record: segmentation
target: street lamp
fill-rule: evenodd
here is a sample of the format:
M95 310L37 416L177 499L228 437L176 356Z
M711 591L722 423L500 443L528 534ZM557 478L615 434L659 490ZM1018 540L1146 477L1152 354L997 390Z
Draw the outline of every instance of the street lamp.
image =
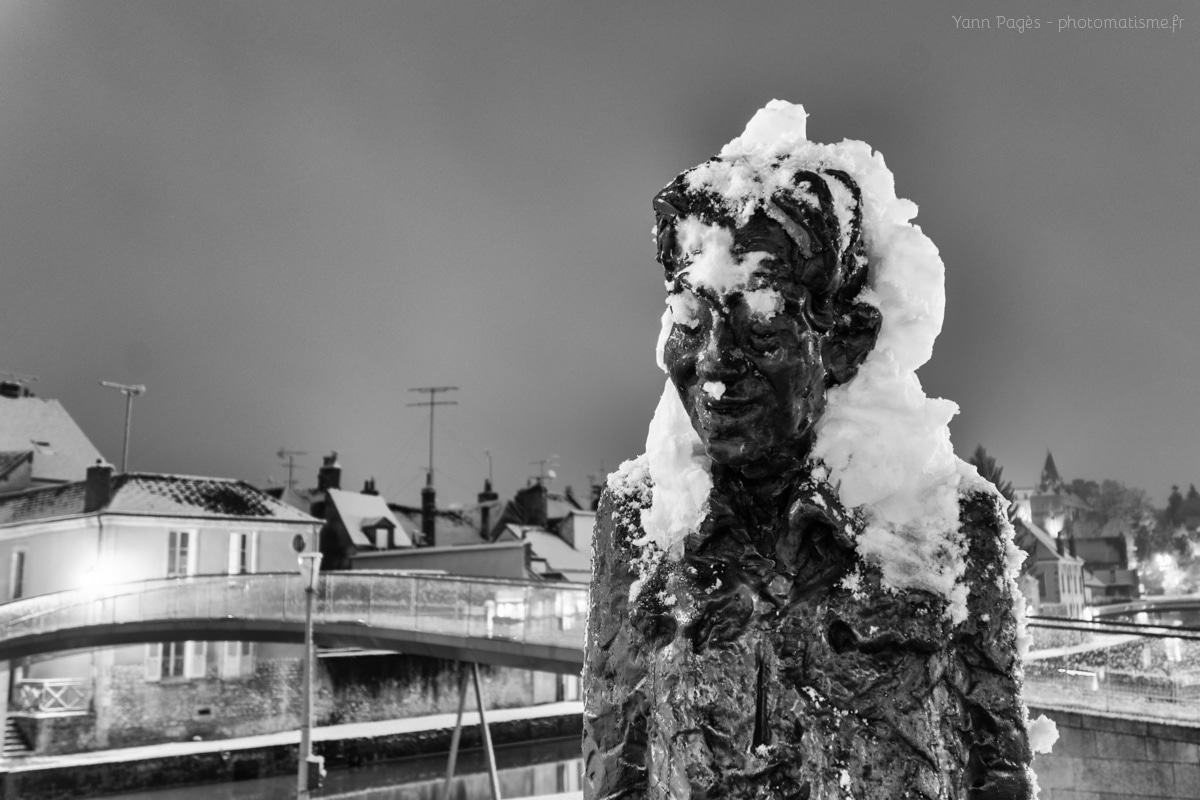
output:
M127 461L129 445L132 400L134 396L139 396L146 392L146 385L126 385L108 381L100 381L101 386L117 389L127 397L127 403L121 470L122 474L127 471Z
M324 772L323 757L314 757L312 753L312 706L314 662L313 629L313 608L322 557L320 552L302 553L298 557L302 577L305 583L306 601L305 650L302 674L303 691L300 747L298 755L297 798L307 798L311 789L320 787Z

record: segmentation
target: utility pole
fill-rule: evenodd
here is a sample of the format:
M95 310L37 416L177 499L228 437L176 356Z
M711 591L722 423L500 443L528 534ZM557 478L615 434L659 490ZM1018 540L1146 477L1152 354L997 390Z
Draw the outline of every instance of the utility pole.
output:
M287 459L288 477L286 486L294 491L294 486L293 473L295 468L294 461L296 456L304 456L309 454L304 451L293 451L281 447L277 453L277 457L281 459Z
M409 391L430 393L429 401L406 404L410 406L428 406L430 410L429 449L429 457L426 486L433 486L434 442L434 407L438 405L457 405L456 401L445 400L441 401L434 400L437 394L458 390L456 386L440 386L438 387L430 387L410 388Z
M436 519L437 515L436 504L436 493L434 487L434 462L433 458L434 426L434 407L438 405L455 405L455 401L439 401L435 399L438 394L458 390L452 386L410 388L409 391L429 393L429 400L421 403L410 403L409 406L421 406L428 405L430 410L429 445L429 459L426 484L421 491L421 530L423 545L428 546L436 546Z
M146 385L126 385L108 381L101 381L100 385L118 390L126 396L126 413L121 471L124 474L127 470L131 417L132 400L134 396L140 396L146 392Z

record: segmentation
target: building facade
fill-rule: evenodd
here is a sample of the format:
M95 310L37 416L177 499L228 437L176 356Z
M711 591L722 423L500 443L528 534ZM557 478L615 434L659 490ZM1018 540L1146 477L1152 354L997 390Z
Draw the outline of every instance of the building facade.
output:
M115 474L109 465L88 468L86 480L36 488L0 496L0 597L7 601L60 591L144 580L202 575L297 571L295 537L315 548L319 521L268 496L243 482L225 479L142 473ZM264 732L270 718L288 714L293 699L258 683L278 681L284 686L295 681L303 648L297 645L269 643L184 641L121 646L31 657L9 665L6 716L18 721L27 745L36 747L43 738L80 749L137 744L195 736L230 736Z

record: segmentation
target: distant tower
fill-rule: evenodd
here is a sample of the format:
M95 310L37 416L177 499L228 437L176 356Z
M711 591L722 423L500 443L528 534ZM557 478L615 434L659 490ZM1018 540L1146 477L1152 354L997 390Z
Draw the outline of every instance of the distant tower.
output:
M1058 473L1052 454L1048 451L1045 463L1042 471L1037 489L1039 494L1057 493L1062 491L1064 487L1063 482Z

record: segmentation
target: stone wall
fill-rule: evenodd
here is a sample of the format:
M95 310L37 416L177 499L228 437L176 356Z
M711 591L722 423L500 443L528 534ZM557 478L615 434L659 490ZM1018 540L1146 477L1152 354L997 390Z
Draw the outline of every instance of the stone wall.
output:
M1193 800L1200 797L1200 727L1194 727L1076 713L1050 709L1030 708L1032 717L1042 713L1057 722L1060 738L1051 753L1037 755L1033 764L1041 787L1040 800Z
M37 743L37 753L56 754L180 741L236 738L299 728L301 709L301 660L297 658L257 659L253 676L232 680L219 680L214 663L204 680L146 681L140 664L107 664L97 685L107 685L107 702L98 714L65 718L24 719L31 727L29 741ZM314 709L317 726L403 718L456 711L458 698L458 663L419 656L390 654L319 659ZM560 700L559 676L513 668L480 666L480 676L488 709L520 707ZM473 694L469 694L467 708L474 708Z
M328 658L321 661L320 685L316 705L318 724L325 725L395 719L457 711L459 678L458 662L394 654L348 658ZM478 668L487 707L493 709L518 707L557 701L557 676L520 669L482 665ZM469 690L468 708L474 708L473 694Z
M141 666L117 664L109 666L110 707L106 718L108 747L126 747L170 741L248 736L298 727L300 711L301 659L258 659L254 675L243 680L219 680L212 665L207 679L147 682Z

